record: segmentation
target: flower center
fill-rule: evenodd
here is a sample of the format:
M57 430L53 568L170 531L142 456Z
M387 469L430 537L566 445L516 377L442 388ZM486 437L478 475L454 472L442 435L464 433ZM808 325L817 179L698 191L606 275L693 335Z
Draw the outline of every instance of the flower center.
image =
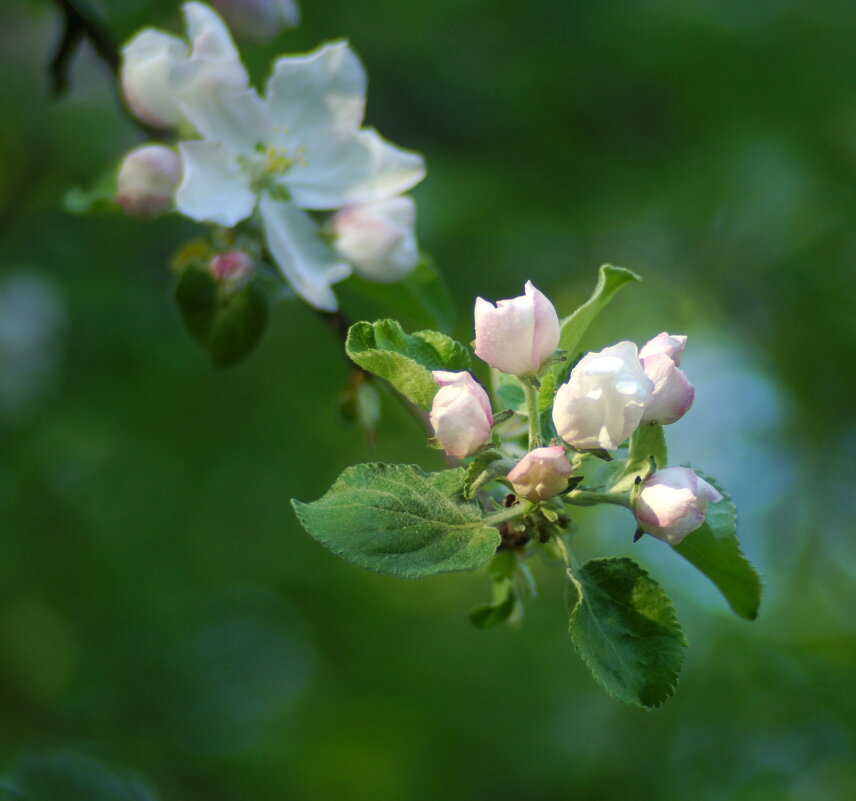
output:
M290 151L288 148L269 145L260 142L256 144L253 155L239 157L239 163L244 173L249 176L251 189L257 193L268 191L279 195L288 192L279 180L296 164L305 165L304 150L301 146Z

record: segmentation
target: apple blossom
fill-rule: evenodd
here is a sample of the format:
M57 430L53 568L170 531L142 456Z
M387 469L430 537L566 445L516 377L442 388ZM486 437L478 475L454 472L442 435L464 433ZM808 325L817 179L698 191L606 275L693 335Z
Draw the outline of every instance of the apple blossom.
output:
M538 447L525 455L510 472L507 477L512 484L517 495L533 502L548 500L567 489L569 479L572 473L572 467L567 458L563 446Z
M327 311L337 310L337 301L329 285L346 278L353 269L320 238L317 224L303 210L335 210L353 204L386 200L408 190L425 176L422 157L398 148L382 139L373 129L361 128L365 103L366 76L360 62L347 43L342 41L323 46L306 55L276 60L264 101L252 90L236 90L217 85L207 92L183 91L184 81L193 86L196 71L191 63L174 70L173 79L182 96L182 108L204 139L180 143L185 175L176 196L178 210L192 219L231 227L247 217L258 207L269 251L291 286L312 305Z
M230 290L234 291L246 285L252 278L255 272L255 265L253 259L247 254L242 251L230 251L218 254L211 259L209 267L213 278Z
M180 179L181 167L179 158L175 151L162 145L144 145L129 152L122 161L117 178L117 203L130 215L147 218L157 217L172 205L176 188Z
M614 450L638 427L653 390L653 383L643 372L634 342L624 341L600 351L586 354L573 369L568 382L559 387L555 397L552 418L559 436L569 444L577 448Z
M262 42L269 41L285 29L297 27L300 20L300 13L295 0L211 0L212 4L221 14L238 37L247 40Z
M380 201L346 206L331 218L329 225L334 238L333 242L336 252L353 265L356 272L366 279L383 283L398 281L414 269L419 261L419 252L414 232L415 214L415 204L410 197L402 195Z
M474 312L475 324L475 353L488 364L504 373L520 376L536 374L554 354L559 342L560 330L558 316L551 302L527 280L524 295L499 301L494 305L480 297L476 299Z
M153 28L145 28L132 38L122 49L120 80L124 96L132 112L143 122L158 128L176 127L186 120L181 103L181 94L173 82L177 68L193 73L193 81L185 80L182 92L195 91L205 94L213 87L247 88L249 80L227 28L216 12L201 2L188 2L183 7L190 45L179 37Z
M448 455L461 459L474 453L490 438L493 421L488 394L469 372L433 371L432 375L440 388L434 397L429 419L437 439Z
M641 528L656 538L673 545L680 543L687 535L700 527L704 522L708 502L718 503L723 497L715 488L689 468L679 467L669 467L651 474L642 484L635 506L635 514Z
M688 411L693 402L695 390L683 371L678 368L687 338L683 335L673 335L663 332L644 345L639 354L644 373L655 383L653 393L642 417L642 423L670 424L677 421Z

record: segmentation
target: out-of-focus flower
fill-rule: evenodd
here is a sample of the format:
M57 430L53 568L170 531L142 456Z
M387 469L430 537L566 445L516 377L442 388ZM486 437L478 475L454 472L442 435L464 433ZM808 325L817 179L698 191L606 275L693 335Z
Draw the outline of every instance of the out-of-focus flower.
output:
M236 250L218 254L211 259L209 268L214 279L232 291L239 289L247 284L252 278L255 272L255 264L252 258L244 252Z
M317 224L302 210L336 210L349 205L387 200L411 188L425 176L423 158L384 141L375 130L361 127L365 103L366 77L361 63L345 41L328 44L304 56L278 58L263 101L254 91L217 86L206 92L181 91L182 109L204 140L180 143L184 177L176 195L177 208L189 218L231 227L250 215L258 204L269 252L290 284L309 304L333 312L338 305L330 285L347 277L353 269L320 238ZM181 88L184 77L193 80L192 64L173 70L173 81Z
M599 351L586 354L573 369L568 382L558 388L553 407L553 421L560 437L569 444L580 449L599 449L614 450L638 427L653 390L653 383L644 373L638 357L636 345L627 340Z
M718 503L723 497L716 489L690 469L681 467L669 467L651 474L642 484L635 506L635 514L640 527L649 534L671 545L679 544L687 535L700 527L704 522L708 502Z
M157 128L172 128L186 120L181 104L182 94L197 92L206 95L214 88L246 89L249 83L248 76L226 26L217 14L204 3L188 2L183 7L190 45L179 37L153 28L144 28L123 47L120 80L125 98L132 112L144 122ZM176 71L183 73L180 87L175 84Z
M685 335L672 335L663 332L644 345L639 354L644 373L652 380L654 387L652 396L646 407L642 419L643 423L671 424L677 421L688 411L694 399L695 389L686 376L678 367L687 339Z
M300 13L296 0L211 0L212 4L222 15L231 29L239 39L250 41L266 42L274 38L284 30L296 27L300 21Z
M347 206L336 213L330 221L336 252L353 265L358 274L369 280L384 283L390 283L400 280L415 268L419 261L419 253L414 230L415 218L415 204L410 197L403 195L375 202Z
M525 455L506 477L512 484L517 495L531 501L536 502L550 499L566 489L572 472L572 467L565 455L564 447L558 445L554 446L536 448Z
M174 201L174 197L181 175L181 165L177 153L170 148L160 145L144 145L129 152L122 161L117 178L117 195L116 200L126 213L143 218L153 218L168 210Z
M461 459L474 453L490 438L493 421L488 394L469 372L433 371L433 377L440 387L433 400L429 420L437 438L448 455Z
M499 301L494 305L480 297L476 299L474 312L475 324L475 353L488 364L504 373L520 376L537 373L554 354L558 345L560 332L558 316L551 302L531 282L527 281L524 295Z

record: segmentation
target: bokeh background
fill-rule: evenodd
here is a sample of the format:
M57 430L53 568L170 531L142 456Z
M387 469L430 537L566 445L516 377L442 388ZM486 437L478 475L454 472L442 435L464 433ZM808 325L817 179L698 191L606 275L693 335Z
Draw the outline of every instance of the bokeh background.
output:
M70 92L58 102L50 96L47 66L60 32L60 15L47 0L4 0L0 11L0 757L10 800L23 788L38 801L209 801L641 798L668 801L847 801L856 797L856 506L853 493L856 216L856 17L850 0L610 0L599 3L551 0L304 0L302 27L246 54L259 76L271 55L348 35L370 71L368 120L392 140L425 152L430 175L417 190L420 238L446 275L459 313L456 336L469 342L472 298L513 296L530 277L566 314L591 291L599 263L621 264L642 273L645 283L625 289L586 337L589 348L669 330L690 334L685 368L699 390L695 410L668 430L673 456L717 475L739 503L743 547L765 576L766 598L754 624L735 618L705 580L651 537L629 546L630 522L616 509L581 518L580 553L633 553L673 595L690 644L678 694L659 710L644 713L610 700L597 688L569 644L560 583L537 565L538 592L520 629L473 630L466 611L488 597L485 576L465 574L412 582L370 575L337 560L298 528L288 500L317 498L347 464L370 459L441 464L410 419L389 402L373 448L337 412L347 368L339 345L310 311L298 304L279 306L260 349L237 368L216 372L184 332L172 295L169 257L197 228L176 216L148 224L120 217L73 217L59 210L69 186L90 184L141 138L117 105L109 73L86 47L72 63ZM99 8L119 41L145 23L180 30L175 1L101 0Z

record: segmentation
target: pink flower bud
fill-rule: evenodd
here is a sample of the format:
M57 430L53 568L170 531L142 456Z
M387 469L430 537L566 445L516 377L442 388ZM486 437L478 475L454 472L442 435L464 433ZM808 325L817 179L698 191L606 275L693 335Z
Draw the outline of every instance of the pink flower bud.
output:
M504 373L520 376L537 373L554 354L559 342L560 329L556 310L546 296L534 287L530 280L526 282L524 295L509 299L497 301L496 306L479 297L475 303L475 353L490 365Z
M645 374L653 381L654 391L641 420L647 423L669 424L676 422L688 411L693 402L695 391L693 386L678 367L687 339L686 335L673 335L663 332L643 346L639 354Z
M474 453L490 438L493 421L489 399L483 387L467 372L433 371L433 376L440 388L434 397L429 419L438 440L448 455L461 459Z
M708 502L718 503L723 497L716 489L690 469L681 467L669 467L651 474L643 483L635 505L635 514L640 526L645 532L671 545L679 544L687 535L701 526L704 522Z
M118 174L117 185L117 202L127 213L137 217L150 218L160 215L172 205L175 191L181 176L180 159L174 151L162 145L145 145L130 151L123 160Z
M573 369L568 382L558 388L553 407L553 420L560 437L569 444L580 449L616 449L638 426L653 390L653 383L644 373L638 358L636 344L624 341L600 351L586 354Z
M248 41L266 42L274 38L283 30L296 27L300 20L299 10L295 0L211 0L212 5L220 12L236 36Z
M564 491L568 485L568 480L572 473L572 468L565 455L564 447L558 445L537 448L526 454L506 477L512 484L517 495L533 502L547 500Z
M160 128L170 128L179 124L183 118L178 101L170 85L170 73L175 66L187 60L189 46L178 37L150 28L141 31L122 48L122 63L120 73L120 81L125 99L134 115L147 124Z
M209 265L210 271L215 280L234 290L238 289L246 285L253 277L255 270L255 263L249 255L241 251L231 251L214 256Z
M386 200L346 206L335 214L330 221L336 252L353 265L357 273L368 280L384 283L391 283L401 279L415 268L419 261L419 252L414 233L415 207L412 199L407 196L396 196Z

